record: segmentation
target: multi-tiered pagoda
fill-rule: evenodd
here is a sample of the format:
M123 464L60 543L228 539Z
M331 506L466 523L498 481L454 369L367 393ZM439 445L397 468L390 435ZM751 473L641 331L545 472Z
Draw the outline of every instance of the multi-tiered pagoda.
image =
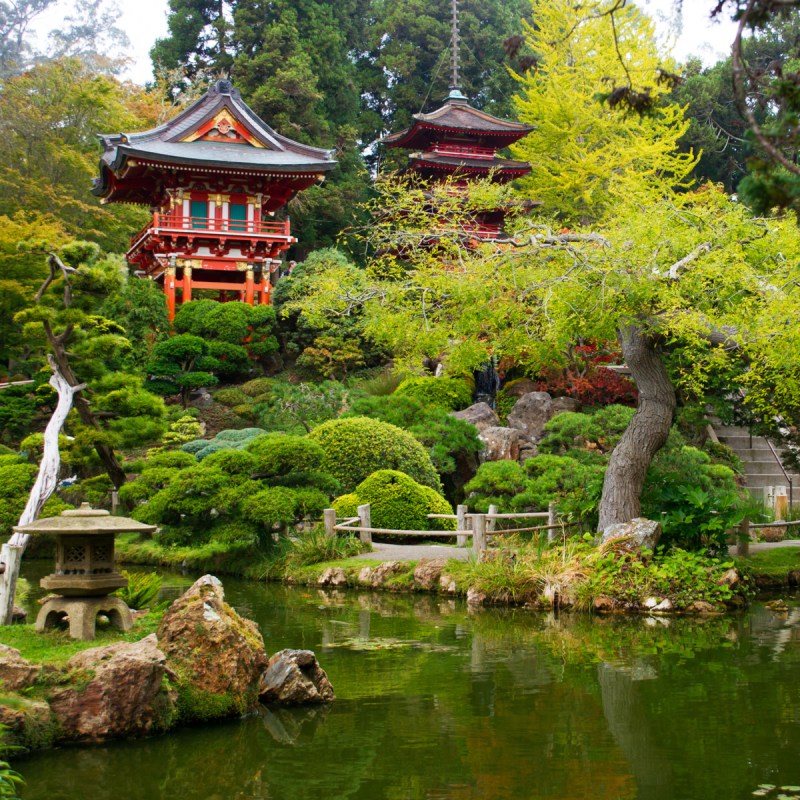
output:
M459 83L457 1L453 0L452 73L450 92L442 106L431 113L414 115L411 127L383 139L388 146L415 150L409 156L408 171L415 173L431 183L450 179L454 187L465 186L471 181L487 177L496 182L505 183L528 174L531 170L530 164L498 156L498 151L509 146L531 132L535 128L517 122L498 118L472 106L461 91ZM506 209L489 209L475 216L472 236L483 239L495 239L502 233Z
M271 279L281 256L296 239L291 235L289 218L279 219L275 215L296 193L322 181L335 164L330 151L308 146L279 135L247 106L229 81L221 80L208 93L164 125L142 133L100 135L104 150L93 192L104 201L149 205L153 218L132 240L126 259L144 275L163 284L170 320L174 317L176 303L191 301L193 289L214 290L219 300L237 299L252 305L270 303Z

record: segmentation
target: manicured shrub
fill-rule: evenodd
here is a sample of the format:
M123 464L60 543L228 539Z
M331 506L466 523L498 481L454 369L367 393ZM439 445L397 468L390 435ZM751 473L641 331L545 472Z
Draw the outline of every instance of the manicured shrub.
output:
M229 449L225 449L209 454L203 461L204 466L217 468L228 474L233 474L250 475L256 471L256 460L252 454L243 450Z
M429 456L421 444L409 433L393 425L364 417L333 419L314 429L307 438L319 444L324 452L321 468L336 477L345 492L351 491L373 472L383 469L394 469L405 473L418 482L439 491L441 483Z
M231 408L241 405L248 405L252 399L239 388L232 387L217 390L213 396L215 401Z
M333 505L339 516L352 516L356 514L351 497L355 497L355 506L367 503L371 504L371 522L374 527L404 530L456 530L455 520L429 520L427 514L453 514L453 510L449 503L430 487L421 485L405 474L396 470L378 470L357 486L354 493L337 499Z
M398 387L395 393L401 395L406 395L416 398L428 405L441 407L451 411L460 410L469 406L472 402L472 391L467 382L460 378L444 377L415 377L404 380Z
M215 440L220 441L241 442L250 440L263 435L267 432L260 428L251 427L249 428L223 430L216 435Z
M295 491L284 487L272 487L257 493L249 498L243 503L242 510L243 516L248 520L256 523L269 530L276 526L283 528L295 521L298 499Z
M261 398L272 393L274 381L269 378L256 378L242 384L238 389L249 398Z
M146 470L158 468L162 468L181 469L195 465L196 461L193 455L187 452L179 451L172 451L157 453L147 459L145 465ZM206 440L200 440L206 444Z
M479 513L487 513L490 505L496 505L501 513L511 512L514 498L524 491L526 476L522 467L517 461L505 460L486 462L481 465L473 479L468 482L464 488L468 496L468 501L470 508Z
M293 472L306 471L317 469L325 458L325 452L319 444L308 437L278 434L269 434L251 440L246 446L246 450L253 456L259 475L267 478L286 475Z
M205 439L197 439L186 443L181 446L181 451L194 455L208 446L208 445L211 440Z

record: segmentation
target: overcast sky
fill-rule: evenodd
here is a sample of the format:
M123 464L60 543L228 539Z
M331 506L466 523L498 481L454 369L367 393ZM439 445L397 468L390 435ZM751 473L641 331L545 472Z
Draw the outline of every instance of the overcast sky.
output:
M120 0L115 4L119 17L119 27L126 31L130 39L130 46L126 52L132 63L123 76L142 84L152 79L149 51L156 39L166 34L167 0ZM714 4L711 0L683 0L682 33L677 38L672 54L679 60L683 60L690 55L699 55L707 65L713 63L729 52L735 29L734 25L726 19L723 23L709 21L709 13ZM640 5L656 20L661 36L674 38L674 0L640 0ZM36 28L43 44L48 30L57 27L72 5L71 0L62 0L38 20Z

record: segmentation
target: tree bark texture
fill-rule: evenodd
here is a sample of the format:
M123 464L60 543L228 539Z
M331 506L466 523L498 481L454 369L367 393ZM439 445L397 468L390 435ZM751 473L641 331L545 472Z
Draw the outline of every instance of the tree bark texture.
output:
M49 382L58 393L58 403L45 430L43 453L36 480L32 488L25 508L17 523L20 527L28 525L36 520L44 504L56 489L60 466L60 457L58 443L59 435L72 406L73 398L83 385L73 385L62 375L54 358L50 355L48 359L53 372ZM30 534L14 533L0 551L0 561L8 567L0 576L0 625L10 624L20 559L29 541ZM15 557L8 552L12 547L17 551Z
M605 477L599 511L598 531L602 532L609 525L626 522L640 515L640 498L647 470L655 454L665 443L672 423L673 413L676 405L675 390L653 340L636 325L631 325L617 332L625 361L637 386L639 394L638 407L631 422L612 453Z

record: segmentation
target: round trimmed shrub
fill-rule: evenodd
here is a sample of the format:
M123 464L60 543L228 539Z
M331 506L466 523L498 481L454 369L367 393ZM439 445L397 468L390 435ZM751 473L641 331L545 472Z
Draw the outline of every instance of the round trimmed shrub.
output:
M454 514L453 510L449 503L430 487L421 485L405 474L396 470L379 470L371 475L360 484L352 495L345 495L334 502L334 507L340 516L352 516L356 513L350 498L355 497L355 506L367 503L371 504L371 522L374 527L402 530L456 530L456 520L428 519L428 514Z
M240 429L229 429L221 431L216 435L215 440L229 442L240 442L252 439L263 435L267 432L261 428L251 427Z
M340 483L344 492L351 492L364 480L377 470L392 469L405 473L416 481L437 491L441 491L441 482L428 454L422 445L408 432L388 423L365 417L332 419L315 428L306 438L318 443L325 453L320 469L333 475Z
M185 443L180 448L183 452L195 455L209 445L211 440L205 439L197 439Z
M204 467L217 467L227 474L242 474L249 475L255 471L256 467L256 459L249 453L243 450L233 449L224 449L210 454L203 460Z
M247 396L251 398L260 398L266 395L271 395L273 387L274 381L269 378L262 377L253 379L243 384L238 388Z
M278 434L270 434L254 439L247 444L245 449L254 457L258 472L265 477L283 476L293 472L317 470L325 455L323 448L316 442L302 436Z
M147 470L158 468L162 468L179 469L195 465L196 461L193 455L186 451L178 450L158 453L146 459L144 469ZM203 442L205 446L209 443L205 440L198 440Z
M411 396L421 401L428 406L438 406L451 411L464 409L472 404L472 390L465 380L460 378L444 377L415 377L404 380L398 387L395 394Z
M216 402L231 408L241 405L247 405L250 399L240 388L232 387L217 390L214 394L213 397Z

